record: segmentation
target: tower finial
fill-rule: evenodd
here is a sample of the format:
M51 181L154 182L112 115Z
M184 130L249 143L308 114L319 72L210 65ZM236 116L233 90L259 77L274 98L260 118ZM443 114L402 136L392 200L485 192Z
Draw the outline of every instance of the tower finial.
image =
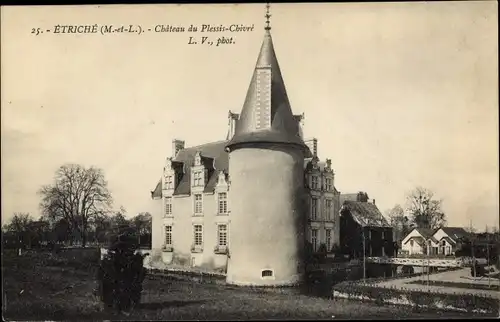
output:
M268 31L271 29L270 24L270 16L271 18L270 9L270 5L268 1L266 4L266 16L265 14L266 20L266 25L265 30Z

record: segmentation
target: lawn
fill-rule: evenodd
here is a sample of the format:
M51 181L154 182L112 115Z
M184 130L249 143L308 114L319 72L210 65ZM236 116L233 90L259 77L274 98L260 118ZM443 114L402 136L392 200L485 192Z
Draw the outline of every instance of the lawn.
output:
M202 320L233 319L330 319L333 317L343 319L365 318L372 319L458 317L459 313L439 312L418 312L407 307L387 306L343 300L333 300L325 298L296 294L286 294L251 291L226 285L202 284L186 280L178 280L172 277L149 276L144 284L143 304L129 316L119 316L114 313L103 311L100 303L93 294L97 255L61 254L57 255L32 253L19 257L14 254L2 254L3 295L3 317L8 320L69 320L73 319L104 320L171 320L198 319Z

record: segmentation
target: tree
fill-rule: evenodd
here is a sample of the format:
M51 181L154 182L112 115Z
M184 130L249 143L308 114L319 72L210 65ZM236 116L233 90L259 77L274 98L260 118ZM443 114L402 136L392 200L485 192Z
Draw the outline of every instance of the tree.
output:
M137 232L138 236L138 243L141 244L141 237L143 236L149 239L151 238L152 222L152 217L150 213L148 212L143 212L132 218L132 223Z
M33 217L28 213L14 213L14 216L8 224L4 225L4 230L13 234L18 242L23 245L28 245L30 236L31 225L34 221Z
M442 201L434 199L434 194L430 190L420 187L418 187L410 192L407 197L407 211L409 214L409 221L417 227L420 228L427 228L436 229L446 224L446 220L445 215L441 209Z
M390 224L393 228L394 234L394 240L399 241L401 240L409 233L412 228L412 226L408 218L405 214L403 207L398 204L391 209L386 212L386 214L389 219Z
M112 203L112 198L107 186L103 171L94 167L86 168L80 165L74 164L67 164L62 166L56 171L53 184L43 186L39 191L42 199L40 205L43 214L54 219L65 219L69 225L69 229L73 234L77 233L81 238L82 246L86 246L86 235L92 218L96 216L107 212Z

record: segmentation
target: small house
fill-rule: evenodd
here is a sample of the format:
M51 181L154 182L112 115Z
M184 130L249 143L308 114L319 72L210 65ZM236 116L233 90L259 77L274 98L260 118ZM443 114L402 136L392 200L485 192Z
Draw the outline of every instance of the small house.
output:
M364 256L368 257L393 256L394 252L393 233L390 225L373 202L368 202L365 197L362 201L346 200L344 198L340 212L340 244L343 250L352 258L360 258Z

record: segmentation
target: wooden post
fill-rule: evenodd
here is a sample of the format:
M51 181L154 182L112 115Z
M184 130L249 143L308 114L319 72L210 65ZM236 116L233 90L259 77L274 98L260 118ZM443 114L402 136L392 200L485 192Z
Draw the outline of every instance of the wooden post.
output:
M366 278L366 247L365 242L366 244L365 235L365 230L363 226L362 225L362 229L363 245L363 280L367 279Z
M486 266L488 269L488 286L490 289L491 285L490 275L489 268L490 264L489 260L490 254L489 247L490 249L489 240L489 236L488 227L486 224L486 228L487 244L487 266Z
M471 253L472 259L473 271L474 279L476 276L476 269L475 260L474 251L474 247L473 238L474 240L472 229L472 221L470 218L470 234L471 234L470 238L471 242L470 241L471 247Z

